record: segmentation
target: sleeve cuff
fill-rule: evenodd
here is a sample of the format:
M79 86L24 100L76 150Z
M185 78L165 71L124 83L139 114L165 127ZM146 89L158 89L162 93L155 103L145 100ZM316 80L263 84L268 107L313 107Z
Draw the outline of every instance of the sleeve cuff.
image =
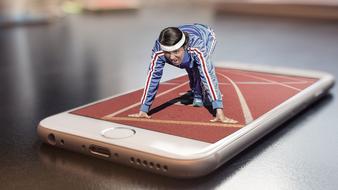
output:
M140 110L141 111L147 113L148 113L150 106L149 106L142 104Z
M223 104L222 100L215 100L217 101L213 101L212 104L213 109L216 109L223 108Z

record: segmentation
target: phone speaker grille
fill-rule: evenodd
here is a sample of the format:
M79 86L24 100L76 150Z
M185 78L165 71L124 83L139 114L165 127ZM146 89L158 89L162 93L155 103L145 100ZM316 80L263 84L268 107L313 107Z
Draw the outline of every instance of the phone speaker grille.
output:
M129 161L132 165L136 165L136 166L148 168L154 170L160 171L167 172L169 169L167 165L165 165L158 163L150 161L145 160L138 158L130 157Z

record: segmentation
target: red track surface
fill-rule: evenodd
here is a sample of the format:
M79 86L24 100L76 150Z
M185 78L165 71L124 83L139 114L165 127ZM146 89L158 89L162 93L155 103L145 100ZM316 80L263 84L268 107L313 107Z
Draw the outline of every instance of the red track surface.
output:
M186 76L176 78L172 80L161 83L157 95L150 111L152 119L141 119L129 118L128 115L139 111L140 104L139 104L143 90L142 89L89 106L72 112L74 114L100 119L108 120L114 122L174 135L198 140L206 142L213 143L236 131L248 123L262 115L315 82L317 79L288 76L228 69L218 68L216 70L220 89L223 95L224 114L228 117L239 121L239 125L231 125L208 122L214 116L205 108L198 108L187 105L180 104L179 101L173 101L184 93L189 90L188 77ZM180 85L181 87L173 89ZM243 97L241 101L239 97Z

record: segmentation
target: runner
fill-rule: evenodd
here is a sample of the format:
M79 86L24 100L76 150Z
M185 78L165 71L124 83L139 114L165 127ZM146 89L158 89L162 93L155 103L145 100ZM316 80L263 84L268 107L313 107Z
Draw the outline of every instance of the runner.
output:
M212 107L215 111L216 115L214 119L210 120L211 122L234 123L238 122L224 116L222 98L219 88L214 66L212 63L211 58L216 44L216 40L214 32L210 27L200 24L193 24L191 25L184 25L177 27L170 27L163 29L155 43L152 53L152 59L150 64L143 94L141 98L141 105L139 113L129 115L129 117L146 118L152 118L147 114L156 95L157 91L163 71L164 65L167 63L181 69L185 69L189 77L191 91L187 94L193 98L193 106L198 107L204 106L207 102L211 102Z

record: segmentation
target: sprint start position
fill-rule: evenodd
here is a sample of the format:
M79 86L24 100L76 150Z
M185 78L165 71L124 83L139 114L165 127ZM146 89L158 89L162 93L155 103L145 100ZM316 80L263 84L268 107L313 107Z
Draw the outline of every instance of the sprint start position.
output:
M129 115L129 117L146 118L150 118L148 112L157 92L165 63L167 63L187 71L189 77L191 90L188 94L193 98L193 106L198 107L202 107L207 102L211 102L213 110L216 110L216 117L209 121L213 122L236 123L238 122L224 116L222 98L219 88L214 66L211 60L211 56L214 50L216 44L216 40L214 32L210 27L200 24L194 24L192 25L184 25L177 27L170 27L163 29L155 43L152 53L150 65L148 71L147 78L143 94L141 100L141 105L139 113Z

